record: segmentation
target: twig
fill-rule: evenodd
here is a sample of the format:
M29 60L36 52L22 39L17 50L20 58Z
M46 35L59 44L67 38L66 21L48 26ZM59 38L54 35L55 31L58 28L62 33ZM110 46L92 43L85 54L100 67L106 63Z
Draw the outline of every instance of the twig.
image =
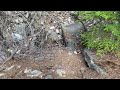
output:
M20 12L18 12L20 15L21 13L21 15L26 21L31 31L32 36L33 35L33 31L32 26L31 26L33 22L35 17L36 17L37 13L35 11L35 13L31 21L32 22L28 22L27 18Z
M27 18L20 12L18 12L20 15L21 13L21 15L26 21L31 31L31 37L32 35L30 46L32 47L33 47L34 43L33 44L34 38L34 30L32 28L32 26L31 26L37 14L37 12L35 12L35 13L31 21L32 22L28 22ZM32 45L32 46L31 46L31 45Z
M16 75L17 76L21 73L22 73L23 70L19 71Z
M11 60L11 59L16 52L18 51L18 46L16 49L6 61L1 64L3 65L0 65L1 68L7 61Z

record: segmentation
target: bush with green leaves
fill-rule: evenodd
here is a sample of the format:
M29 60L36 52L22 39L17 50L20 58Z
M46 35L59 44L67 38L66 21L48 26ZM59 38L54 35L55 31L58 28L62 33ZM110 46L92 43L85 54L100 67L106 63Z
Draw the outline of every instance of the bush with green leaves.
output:
M120 22L120 18L119 14L120 12L118 11L77 11L76 13L82 22L83 21L88 21L95 20L99 20L100 22L96 23L98 24L93 25L88 29L90 30L86 32L82 34L81 33L82 41L82 42L87 48L96 50L97 54L98 55L102 55L109 52L115 52L119 50L120 50Z

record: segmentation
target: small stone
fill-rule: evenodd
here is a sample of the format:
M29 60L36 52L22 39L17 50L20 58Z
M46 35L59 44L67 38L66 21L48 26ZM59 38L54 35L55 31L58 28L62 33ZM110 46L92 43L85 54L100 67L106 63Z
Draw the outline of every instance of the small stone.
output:
M48 75L44 78L47 79L53 79L52 75Z
M56 72L59 76L64 77L65 77L65 71L62 69L57 69Z
M41 71L35 70L31 71L31 72L27 74L27 76L33 78L34 77L38 77L42 78L43 75Z
M27 45L29 44L25 44L25 47L29 46Z
M42 26L44 23L42 20L41 22Z
M72 14L73 14L76 12L74 11L69 12Z
M22 23L23 22L23 18L19 18L19 22Z
M0 77L5 75L5 73L0 73Z
M25 74L27 74L27 76L33 78L34 77L38 77L42 78L43 75L41 71L29 69L27 67L24 71Z
M44 56L40 56L40 57L35 58L35 60L39 61L44 60L45 57Z
M21 50L19 50L15 53L19 54Z
M57 21L52 22L55 24L56 22Z
M28 73L32 71L32 69L29 69L27 67L24 71L24 73Z
M72 55L71 51L70 53L69 51L68 55Z
M57 36L59 37L57 38L62 39L62 36L60 35Z
M21 68L21 65L18 65L17 68Z
M74 54L77 54L76 50L75 52L74 50Z
M55 29L55 27L53 26L51 27L49 28L51 29Z
M32 39L33 38L28 39L31 41Z
M56 29L56 33L60 33L58 29Z
M29 13L26 13L25 17L28 18L29 17Z
M11 53L14 51L10 49L6 50Z
M51 70L53 72L56 70Z
M12 14L11 11L7 11L7 14L10 15Z
M86 68L81 68L82 71L86 70L84 69Z
M15 22L18 23L19 23L19 19L16 19Z

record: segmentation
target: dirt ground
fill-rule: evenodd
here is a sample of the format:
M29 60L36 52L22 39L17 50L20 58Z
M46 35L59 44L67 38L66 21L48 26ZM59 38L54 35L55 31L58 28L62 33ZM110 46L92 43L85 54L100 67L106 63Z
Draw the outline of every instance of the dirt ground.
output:
M0 78L3 79L46 79L46 77L48 77L47 79L115 79L120 78L120 65L115 65L111 62L104 62L105 59L109 59L110 57L109 55L105 57L104 58L103 62L102 62L101 66L103 66L106 71L107 72L109 76L106 77L106 76L99 75L96 71L89 69L84 61L83 57L82 56L80 51L77 51L77 54L73 53L71 53L64 47L60 47L56 46L51 49L46 50L47 53L45 54L44 52L45 57L47 57L42 60L23 60L19 60L13 59L6 62L0 69ZM25 69L28 68L29 68L33 70L37 70L42 72L42 73L41 77L30 77L25 74ZM50 59L48 52L52 52L53 55L51 56L54 57ZM107 57L109 58L106 58Z

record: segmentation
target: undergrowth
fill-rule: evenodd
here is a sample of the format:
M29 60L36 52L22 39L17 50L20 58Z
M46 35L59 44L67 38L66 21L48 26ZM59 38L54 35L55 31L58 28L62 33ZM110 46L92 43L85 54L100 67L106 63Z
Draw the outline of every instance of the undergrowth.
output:
M93 20L97 20L95 21L99 20L99 22L91 26L88 31L82 34L81 35L82 39L82 43L89 49L93 49L96 50L97 53L96 54L101 56L102 55L104 54L113 52L116 53L117 56L120 56L120 47L119 49L120 45L120 16L119 12L115 11L78 11L75 13L80 19L81 20L87 22Z

